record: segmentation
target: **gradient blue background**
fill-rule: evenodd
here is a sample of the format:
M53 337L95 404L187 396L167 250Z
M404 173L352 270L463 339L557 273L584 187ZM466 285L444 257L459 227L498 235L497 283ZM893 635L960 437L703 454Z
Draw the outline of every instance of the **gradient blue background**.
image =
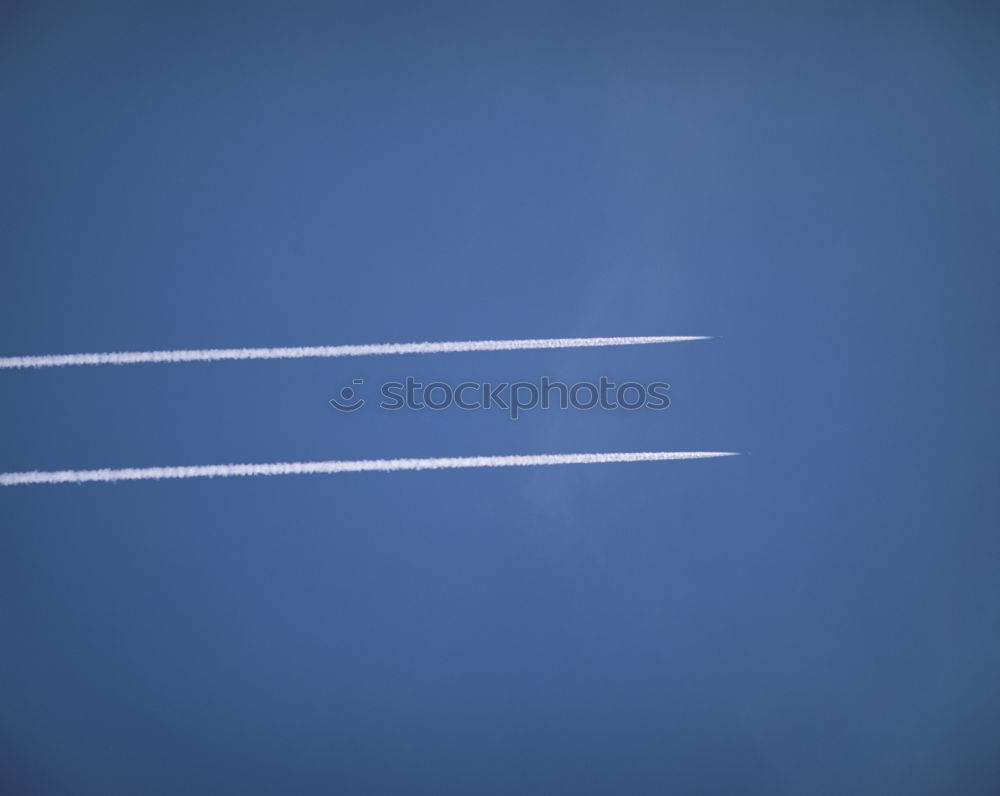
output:
M618 450L744 450L743 458L655 464L14 488L0 490L0 791L6 794L353 793L995 794L1000 791L1000 517L999 468L1000 55L997 10L987 3L574 4L327 4L323 7L160 3L64 7L6 2L0 17L0 354L591 335L712 334L724 340L647 348L0 372L0 470ZM410 375L422 380L668 380L674 403L667 412L534 411L514 423L502 412L335 412L326 402L355 377L371 386Z

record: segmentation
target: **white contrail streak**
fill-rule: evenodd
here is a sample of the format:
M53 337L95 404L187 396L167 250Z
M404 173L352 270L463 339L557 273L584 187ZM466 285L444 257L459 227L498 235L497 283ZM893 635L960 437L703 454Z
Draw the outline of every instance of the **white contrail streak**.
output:
M287 359L329 357L346 357L395 354L421 354L480 351L495 351L637 345L693 341L711 339L704 336L646 336L642 337L608 337L424 342L300 347L178 350L47 355L0 357L0 369L53 367L75 365L127 364L260 359Z
M259 476L304 474L326 474L350 472L416 470L579 464L593 464L697 459L738 455L732 452L626 452L423 458L413 458L244 464L232 464L113 469L16 472L0 474L0 485L108 482L132 480L183 479L205 477Z

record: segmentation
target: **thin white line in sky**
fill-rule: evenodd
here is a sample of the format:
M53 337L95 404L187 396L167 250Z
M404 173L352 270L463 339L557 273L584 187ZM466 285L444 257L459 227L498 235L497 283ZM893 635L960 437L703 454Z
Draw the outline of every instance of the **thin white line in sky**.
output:
M637 337L603 337L393 343L354 345L295 347L179 350L37 355L0 357L0 369L55 367L78 365L117 365L147 363L172 363L202 361L315 358L320 357L348 357L395 354L424 354L458 352L575 348L671 343L712 339L704 336L641 336Z
M0 474L0 485L112 482L121 481L305 474L327 474L356 472L506 467L573 464L595 464L699 459L739 455L733 452L685 451L678 452L623 452L424 458L411 458L244 464L230 464L112 469L14 472Z

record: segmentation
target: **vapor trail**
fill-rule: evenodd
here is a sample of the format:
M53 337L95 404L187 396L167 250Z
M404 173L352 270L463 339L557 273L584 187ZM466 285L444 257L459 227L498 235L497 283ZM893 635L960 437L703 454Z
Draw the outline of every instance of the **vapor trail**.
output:
M229 349L208 349L70 354L0 357L0 369L53 367L75 365L127 364L260 359L287 359L329 357L346 357L397 354L429 354L433 353L615 346L681 342L711 339L703 336L646 336L642 337L605 337L393 343L327 346Z
M576 464L594 464L696 459L739 455L731 452L624 452L427 458L413 458L244 464L231 464L113 469L15 472L0 474L1 485L107 482L134 480L180 479L206 477L261 476L303 474L324 474L375 471L419 470Z

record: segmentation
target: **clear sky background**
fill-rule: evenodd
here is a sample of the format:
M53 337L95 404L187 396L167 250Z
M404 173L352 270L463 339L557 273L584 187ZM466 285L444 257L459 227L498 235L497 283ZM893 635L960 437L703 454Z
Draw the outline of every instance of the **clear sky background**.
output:
M1000 27L991 3L629 3L232 5L160 3L62 7L8 2L0 14L0 354L606 335L724 335L723 340L654 347L384 358L56 369L0 373L0 471L386 457L633 450L740 450L750 457L652 464L11 488L0 492L0 791L11 794L360 793L995 794L1000 786L1000 462L999 457ZM462 412L335 412L327 401L355 377L371 385L411 375L421 380L667 380L674 402L668 411Z

